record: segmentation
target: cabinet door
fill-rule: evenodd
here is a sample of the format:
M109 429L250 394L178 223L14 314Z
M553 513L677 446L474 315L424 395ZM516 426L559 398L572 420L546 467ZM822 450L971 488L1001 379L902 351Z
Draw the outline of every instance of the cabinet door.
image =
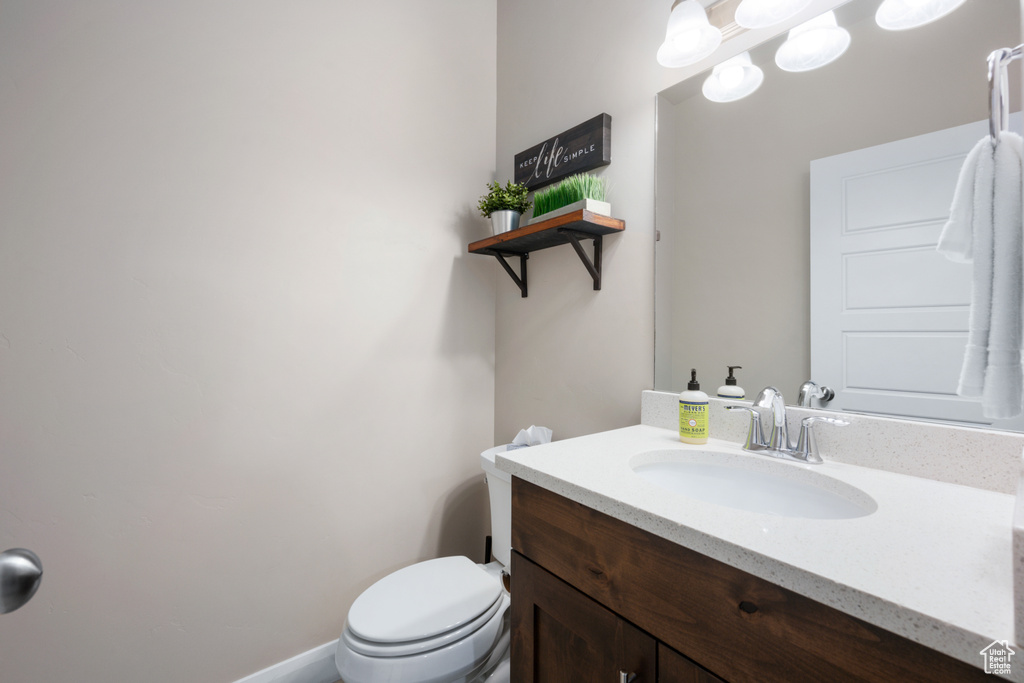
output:
M656 643L653 638L514 551L512 558L512 609L511 678L518 683L621 683L623 673L636 683L656 683Z
M661 643L658 643L658 683L725 683L723 680L712 674L682 655Z

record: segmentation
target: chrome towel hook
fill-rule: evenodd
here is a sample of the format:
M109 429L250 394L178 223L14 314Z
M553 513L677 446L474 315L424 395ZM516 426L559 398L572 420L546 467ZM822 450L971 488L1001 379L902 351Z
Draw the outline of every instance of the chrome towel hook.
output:
M1008 82L1006 67L1011 61L1021 58L1024 49L1024 45L1019 45L1014 48L1001 48L992 52L987 58L988 68L990 119L990 136L994 144L998 140L999 134L1007 130L1009 117Z

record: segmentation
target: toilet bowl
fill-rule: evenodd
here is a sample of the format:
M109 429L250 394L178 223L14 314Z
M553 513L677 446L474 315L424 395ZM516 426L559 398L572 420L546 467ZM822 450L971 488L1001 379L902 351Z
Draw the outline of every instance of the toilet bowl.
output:
M414 564L387 575L362 593L351 606L334 658L343 683L508 683L509 597L501 578L510 560L511 510L510 476L496 469L493 456L506 448L502 446L483 451L481 458L490 496L494 561L480 566L464 556L438 558Z

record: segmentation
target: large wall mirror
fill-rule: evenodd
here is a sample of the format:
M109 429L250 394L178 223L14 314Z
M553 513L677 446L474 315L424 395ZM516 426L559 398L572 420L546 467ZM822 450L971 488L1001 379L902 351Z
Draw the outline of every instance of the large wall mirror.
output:
M764 70L764 82L754 94L732 103L712 103L700 91L706 74L687 79L658 95L658 140L655 387L673 392L685 388L690 368L697 368L702 386L711 395L726 377L726 366L743 366L736 373L749 398L767 384L778 387L792 404L803 381L829 382L812 375L812 297L826 285L819 271L811 278L811 162L894 143L959 127L959 138L976 141L987 131L988 108L987 55L995 49L1021 43L1020 0L969 0L953 13L933 23L909 31L887 32L877 27L873 16L881 0L853 0L836 8L837 21L851 33L851 45L839 60L814 71L791 73L777 68L773 56L786 35L778 36L751 50L752 61ZM865 380L883 400L823 407L948 421L1002 429L1019 429L1023 422L981 420L980 410L961 412L947 407L937 413L890 405L884 397L907 395L940 402L955 397L958 358L941 367L924 368L928 385L901 387L892 378L921 359L914 338L904 335L899 343L881 344ZM965 343L970 279L961 275L945 278L952 293L937 304L964 321L945 330L949 346ZM922 259L932 261L926 243L935 244L945 216L914 217ZM910 258L879 272L909 284L921 277ZM951 197L962 154L935 153L945 161L942 181ZM1011 109L1019 111L1019 62L1010 70ZM874 183L895 197L918 197L918 190L908 190L887 181ZM946 202L941 193L932 205Z

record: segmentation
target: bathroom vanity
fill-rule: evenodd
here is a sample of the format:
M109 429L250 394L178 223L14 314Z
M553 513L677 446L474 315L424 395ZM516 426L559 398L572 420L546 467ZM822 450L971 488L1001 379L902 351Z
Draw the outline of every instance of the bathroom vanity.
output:
M513 479L513 678L518 681L612 681L607 672L635 673L639 681L937 681L983 680L984 671L673 543L522 480Z
M689 681L963 681L989 679L981 650L994 640L1013 640L1011 523L1013 495L835 462L817 466L777 462L798 476L826 476L865 494L872 503L863 514L835 519L791 517L752 511L678 495L635 476L636 467L653 458L687 460L700 448L724 459L765 458L745 453L734 443L712 439L707 447L681 445L670 429L642 425L499 455L498 466L513 475L512 670L515 681Z

